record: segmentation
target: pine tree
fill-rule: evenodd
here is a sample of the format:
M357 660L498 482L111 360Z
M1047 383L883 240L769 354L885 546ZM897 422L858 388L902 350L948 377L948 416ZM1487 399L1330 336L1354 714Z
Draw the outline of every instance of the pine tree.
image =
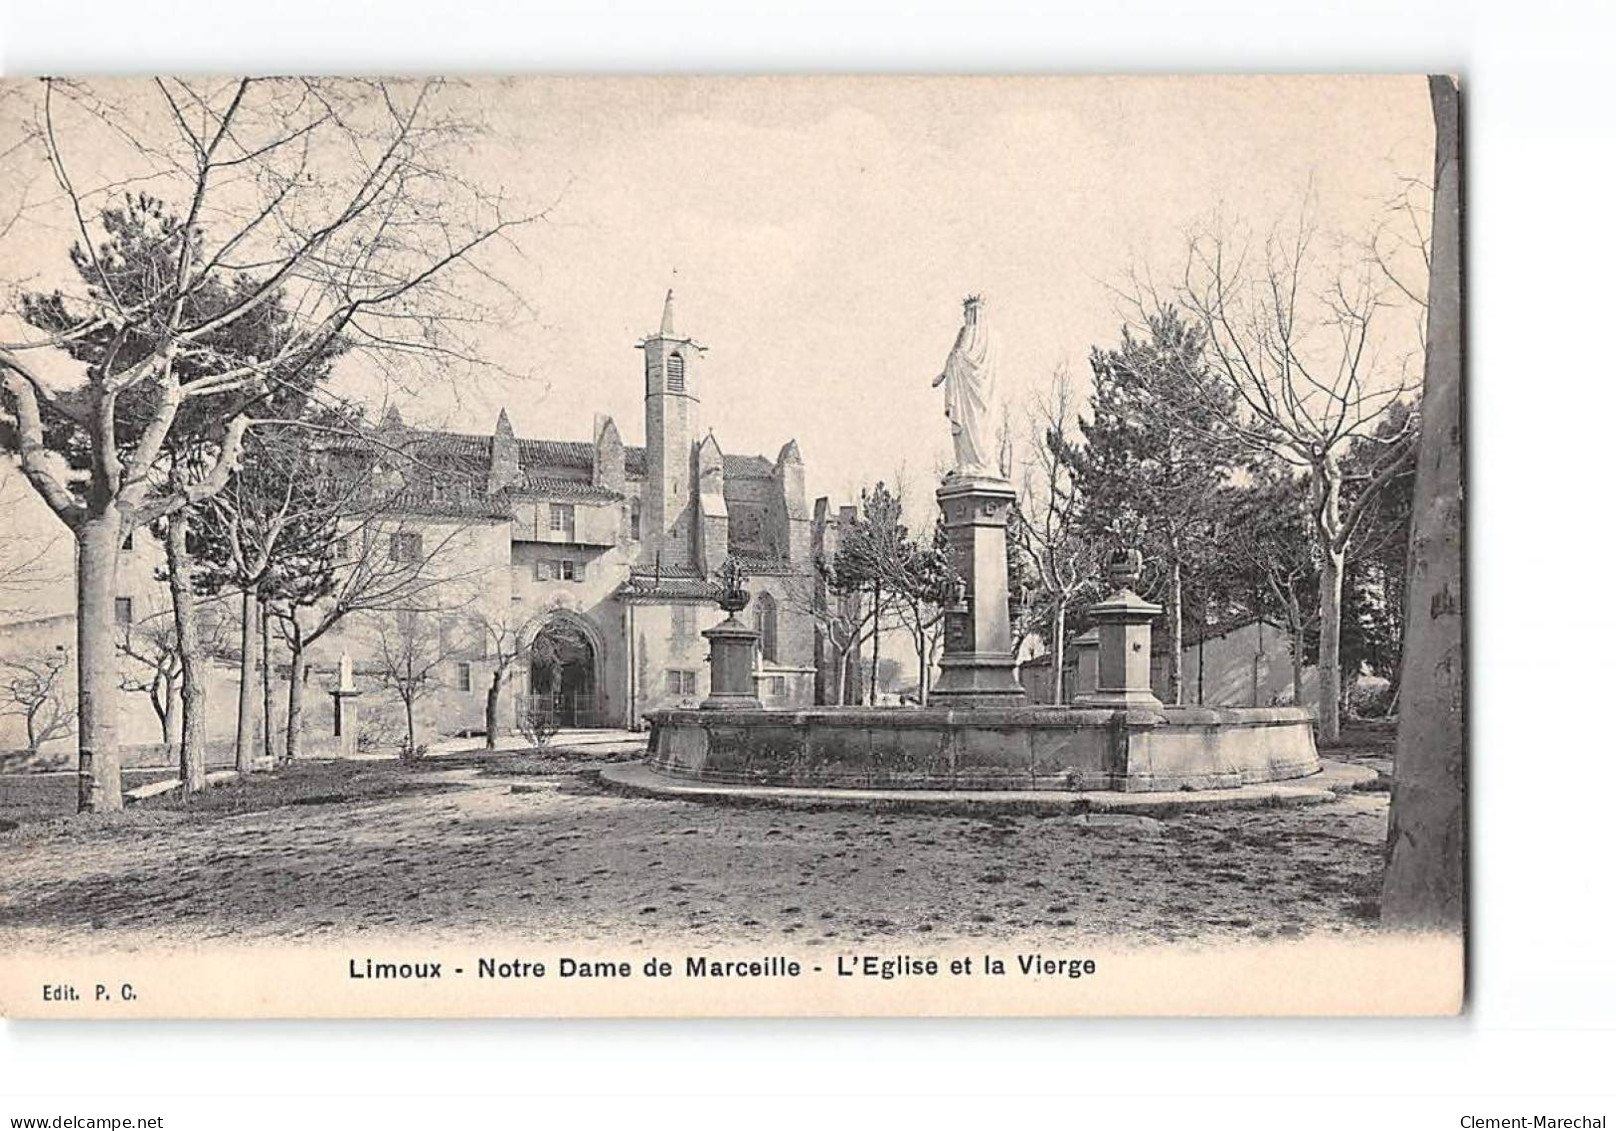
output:
M1068 444L1060 456L1073 468L1075 486L1081 498L1081 524L1091 542L1139 549L1146 557L1152 587L1162 594L1167 624L1168 702L1183 702L1182 659L1186 590L1212 572L1216 510L1208 505L1234 472L1233 448L1220 424L1233 406L1207 403L1208 389L1215 395L1220 387L1206 379L1203 362L1204 336L1168 305L1148 317L1144 338L1124 326L1119 348L1091 351L1094 382L1090 416L1079 421L1083 444Z

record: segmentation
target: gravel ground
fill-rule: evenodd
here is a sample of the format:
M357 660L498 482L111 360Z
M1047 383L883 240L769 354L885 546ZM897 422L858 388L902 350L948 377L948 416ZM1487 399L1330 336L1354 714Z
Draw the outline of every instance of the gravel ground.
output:
M1374 925L1388 800L1384 792L1356 793L1330 804L1183 815L1162 822L1140 817L968 818L720 807L609 795L589 775L599 761L548 754L395 761L309 763L214 789L191 803L169 795L116 815L72 817L72 778L0 779L0 947L8 945L126 947L221 940L334 942L367 933L451 940L515 933L534 939L716 943L779 942L836 946L921 935L934 942L1025 937L1124 943L1206 941L1362 931Z

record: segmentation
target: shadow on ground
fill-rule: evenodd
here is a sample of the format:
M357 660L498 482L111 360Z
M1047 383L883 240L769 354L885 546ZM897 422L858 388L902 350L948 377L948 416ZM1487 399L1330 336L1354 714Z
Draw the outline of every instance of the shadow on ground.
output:
M1062 941L1181 942L1358 931L1375 921L1387 808L1385 794L1350 794L1331 804L1096 822L1077 816L980 818L733 808L608 795L589 776L600 763L558 753L433 758L425 762L305 763L210 792L189 802L175 796L111 817L34 819L0 836L0 936L39 945L129 946L214 939L331 941L368 934L470 939L500 935L623 942L679 937L693 944L782 941L837 947L923 935L935 941L1037 935Z

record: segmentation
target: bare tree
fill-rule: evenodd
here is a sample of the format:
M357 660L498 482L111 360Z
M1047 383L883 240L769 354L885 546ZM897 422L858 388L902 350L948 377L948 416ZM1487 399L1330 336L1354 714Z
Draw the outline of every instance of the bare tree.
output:
M1402 685L1403 706L1399 719L1381 920L1397 927L1463 930L1466 913L1466 723L1463 601L1464 585L1464 418L1461 205L1461 108L1458 87L1450 77L1434 76L1429 80L1436 140L1430 285L1424 387L1425 426L1419 444L1411 538Z
M424 754L425 746L418 733L417 710L419 700L436 685L439 670L446 664L457 660L464 654L465 642L452 628L453 622L443 619L444 608L418 609L411 608L388 613L374 613L367 617L375 645L373 658L381 676L398 697L404 709L407 737L402 753L406 759L416 759Z
M397 513L389 504L347 519L321 558L310 559L313 571L299 576L284 574L277 579L277 594L265 605L289 654L285 757L293 761L301 752L303 699L307 650L356 614L363 614L374 630L381 623L403 673L411 671L426 658L421 642L402 636L395 621L458 615L472 605L480 571L457 559L465 545L467 528L463 523Z
M66 685L72 658L64 648L41 655L0 659L0 715L20 716L24 721L27 749L30 755L37 754L43 744L71 733L74 717L71 695Z
M1377 432L1378 421L1412 388L1406 359L1382 359L1380 318L1395 304L1377 266L1367 263L1335 265L1319 253L1316 229L1304 207L1292 233L1272 232L1257 250L1218 231L1192 240L1178 298L1205 327L1211 376L1233 392L1234 409L1221 423L1239 444L1298 470L1307 477L1309 521L1321 555L1319 701L1321 737L1338 738L1343 684L1340 662L1342 584L1347 553L1368 505L1414 456L1418 417L1411 413L1405 427L1390 435ZM1379 444L1383 453L1348 503L1343 459L1356 442Z
M143 86L43 82L27 139L53 176L59 216L76 235L73 256L83 284L72 294L22 295L19 314L31 331L0 343L5 436L33 487L72 532L78 546L80 809L121 807L113 633L118 547L124 534L217 494L230 478L252 418L246 410L281 386L300 383L307 365L341 337L387 366L395 380L475 358L467 330L478 321L471 254L524 221L455 172L455 162L477 129L441 95L444 83L286 79L225 81L157 80ZM138 180L145 192L180 200L163 269L132 281L95 232L110 223L121 193ZM180 413L200 410L213 418L212 457L205 472L176 485L156 470ZM218 361L217 337L279 299L293 317L272 356ZM83 385L64 393L28 355L42 350L89 361ZM83 475L64 475L49 455L74 442L86 456ZM207 293L226 296L217 304L198 301Z
M1226 564L1251 588L1251 612L1260 616L1266 608L1277 609L1286 626L1290 654L1293 703L1302 705L1307 636L1318 628L1319 550L1310 534L1306 486L1287 473L1267 474L1261 468L1245 483L1227 488L1221 509L1229 520L1217 535Z
M1076 463L1070 456L1078 434L1080 405L1069 368L1064 362L1053 372L1048 389L1037 397L1027 415L1028 448L1035 454L1024 465L1015 514L1008 528L1013 543L1030 563L1051 615L1052 704L1065 703L1064 676L1066 624L1068 609L1094 578L1094 554L1081 535L1082 506L1074 475Z
M862 600L858 591L838 585L833 561L815 560L813 574L795 579L785 588L784 601L789 607L810 617L818 627L831 656L835 688L832 706L848 705L850 682L855 684L851 691L856 699L861 693L861 681L850 679L849 662L870 639L875 630L876 618L869 603Z
M163 744L173 752L177 750L178 738L174 728L181 720L180 684L182 672L175 621L171 613L161 613L119 626L116 650L139 665L132 673L126 666L119 677L120 690L145 693L161 728Z
M485 704L485 747L491 750L495 748L499 737L499 709L504 681L510 670L528 651L543 619L510 608L497 614L479 613L472 618L475 628L482 636L482 657L490 667L490 681Z

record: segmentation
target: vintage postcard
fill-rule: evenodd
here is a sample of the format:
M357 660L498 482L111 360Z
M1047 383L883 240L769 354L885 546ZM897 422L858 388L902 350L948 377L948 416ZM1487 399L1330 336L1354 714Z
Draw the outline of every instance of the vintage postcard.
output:
M1464 1007L1466 901L1462 234L1459 82L1448 76L11 79L0 85L0 1005L7 1017L1451 1014Z

